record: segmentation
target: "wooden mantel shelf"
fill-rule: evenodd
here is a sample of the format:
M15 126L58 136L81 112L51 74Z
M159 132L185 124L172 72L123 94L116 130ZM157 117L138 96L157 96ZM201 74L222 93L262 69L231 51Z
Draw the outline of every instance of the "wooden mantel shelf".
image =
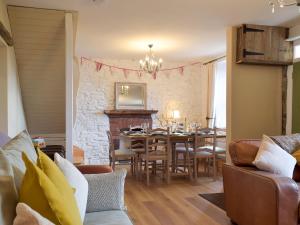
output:
M117 117L124 116L138 116L136 115L143 116L152 116L150 115L158 113L158 110L105 110L104 113L110 117L119 116Z

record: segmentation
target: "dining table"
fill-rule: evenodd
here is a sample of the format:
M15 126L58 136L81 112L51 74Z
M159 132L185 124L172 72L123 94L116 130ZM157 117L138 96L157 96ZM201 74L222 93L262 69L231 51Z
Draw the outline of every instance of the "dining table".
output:
M176 153L175 155L176 149L176 144L180 144L180 143L185 145L188 152L188 145L193 144L194 142L195 137L195 133L193 132L183 132L179 133L175 132L174 133L170 133L169 138L170 136L171 153L172 161L171 165L172 169L172 173L175 173L176 168L175 167ZM121 132L120 135L120 149L130 149L130 146L133 141L140 141L145 143L145 142L147 138L153 134L149 134L144 132L133 132L127 131L125 132ZM216 134L216 138L219 139L225 139L226 137L226 131L222 130L217 130ZM201 133L201 137L206 138L212 138L214 134L212 133Z

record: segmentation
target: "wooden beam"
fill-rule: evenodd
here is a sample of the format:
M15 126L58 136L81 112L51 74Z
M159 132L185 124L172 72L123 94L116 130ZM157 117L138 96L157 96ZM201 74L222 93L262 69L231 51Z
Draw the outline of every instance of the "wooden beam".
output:
M0 21L0 35L7 44L9 46L13 46L13 39L9 31L5 28L4 24Z

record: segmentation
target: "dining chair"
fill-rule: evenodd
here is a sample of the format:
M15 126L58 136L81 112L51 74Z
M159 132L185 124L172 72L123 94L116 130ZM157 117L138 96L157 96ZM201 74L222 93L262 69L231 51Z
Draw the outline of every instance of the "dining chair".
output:
M191 140L188 140L184 143L177 143L175 146L175 170L176 168L175 172L178 172L180 169L180 167L183 167L183 172L186 172L188 163L188 152L192 152L193 150L193 149L190 145Z
M198 167L200 160L205 160L206 162L205 166L204 164L204 169L206 172L206 168L209 175L209 168L212 160L213 171L213 175L214 181L216 178L216 142L217 134L215 126L214 128L196 128L196 130L194 136L194 143L193 150L190 154L190 158L193 162L193 165L194 179L197 179L198 175L198 171L199 167Z
M140 155L139 167L139 172L142 173L142 166L144 162L147 183L148 187L150 183L150 163L152 167L152 171L156 174L156 171L159 167L159 163L161 163L162 172L164 177L169 185L170 179L170 168L171 156L170 139L170 135L169 128L165 129L157 128L158 129L148 130L147 135L145 146L145 152Z
M113 140L112 135L110 131L107 131L107 135L109 143L109 157L110 167L111 165L114 171L115 169L116 163L117 161L120 165L122 160L122 162L128 162L131 167L131 173L134 174L135 170L135 153L131 150L126 148L122 149L115 149ZM121 163L123 164L125 163Z

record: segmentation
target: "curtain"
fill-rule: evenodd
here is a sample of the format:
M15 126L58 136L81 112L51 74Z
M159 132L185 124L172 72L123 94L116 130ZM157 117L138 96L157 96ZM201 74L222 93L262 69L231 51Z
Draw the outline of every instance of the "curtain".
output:
M215 126L219 128L226 128L226 61L225 59L223 60L218 61L215 63L214 84L214 91L213 110L213 116L215 119Z
M208 91L207 110L207 126L209 127L213 127L214 125L214 110L215 92L215 84L214 86L215 80L215 63L210 63L204 66L208 67L207 68L208 78Z
M226 60L222 59L215 62L211 63L205 65L208 77L208 85L207 114L207 126L210 127L226 128Z

